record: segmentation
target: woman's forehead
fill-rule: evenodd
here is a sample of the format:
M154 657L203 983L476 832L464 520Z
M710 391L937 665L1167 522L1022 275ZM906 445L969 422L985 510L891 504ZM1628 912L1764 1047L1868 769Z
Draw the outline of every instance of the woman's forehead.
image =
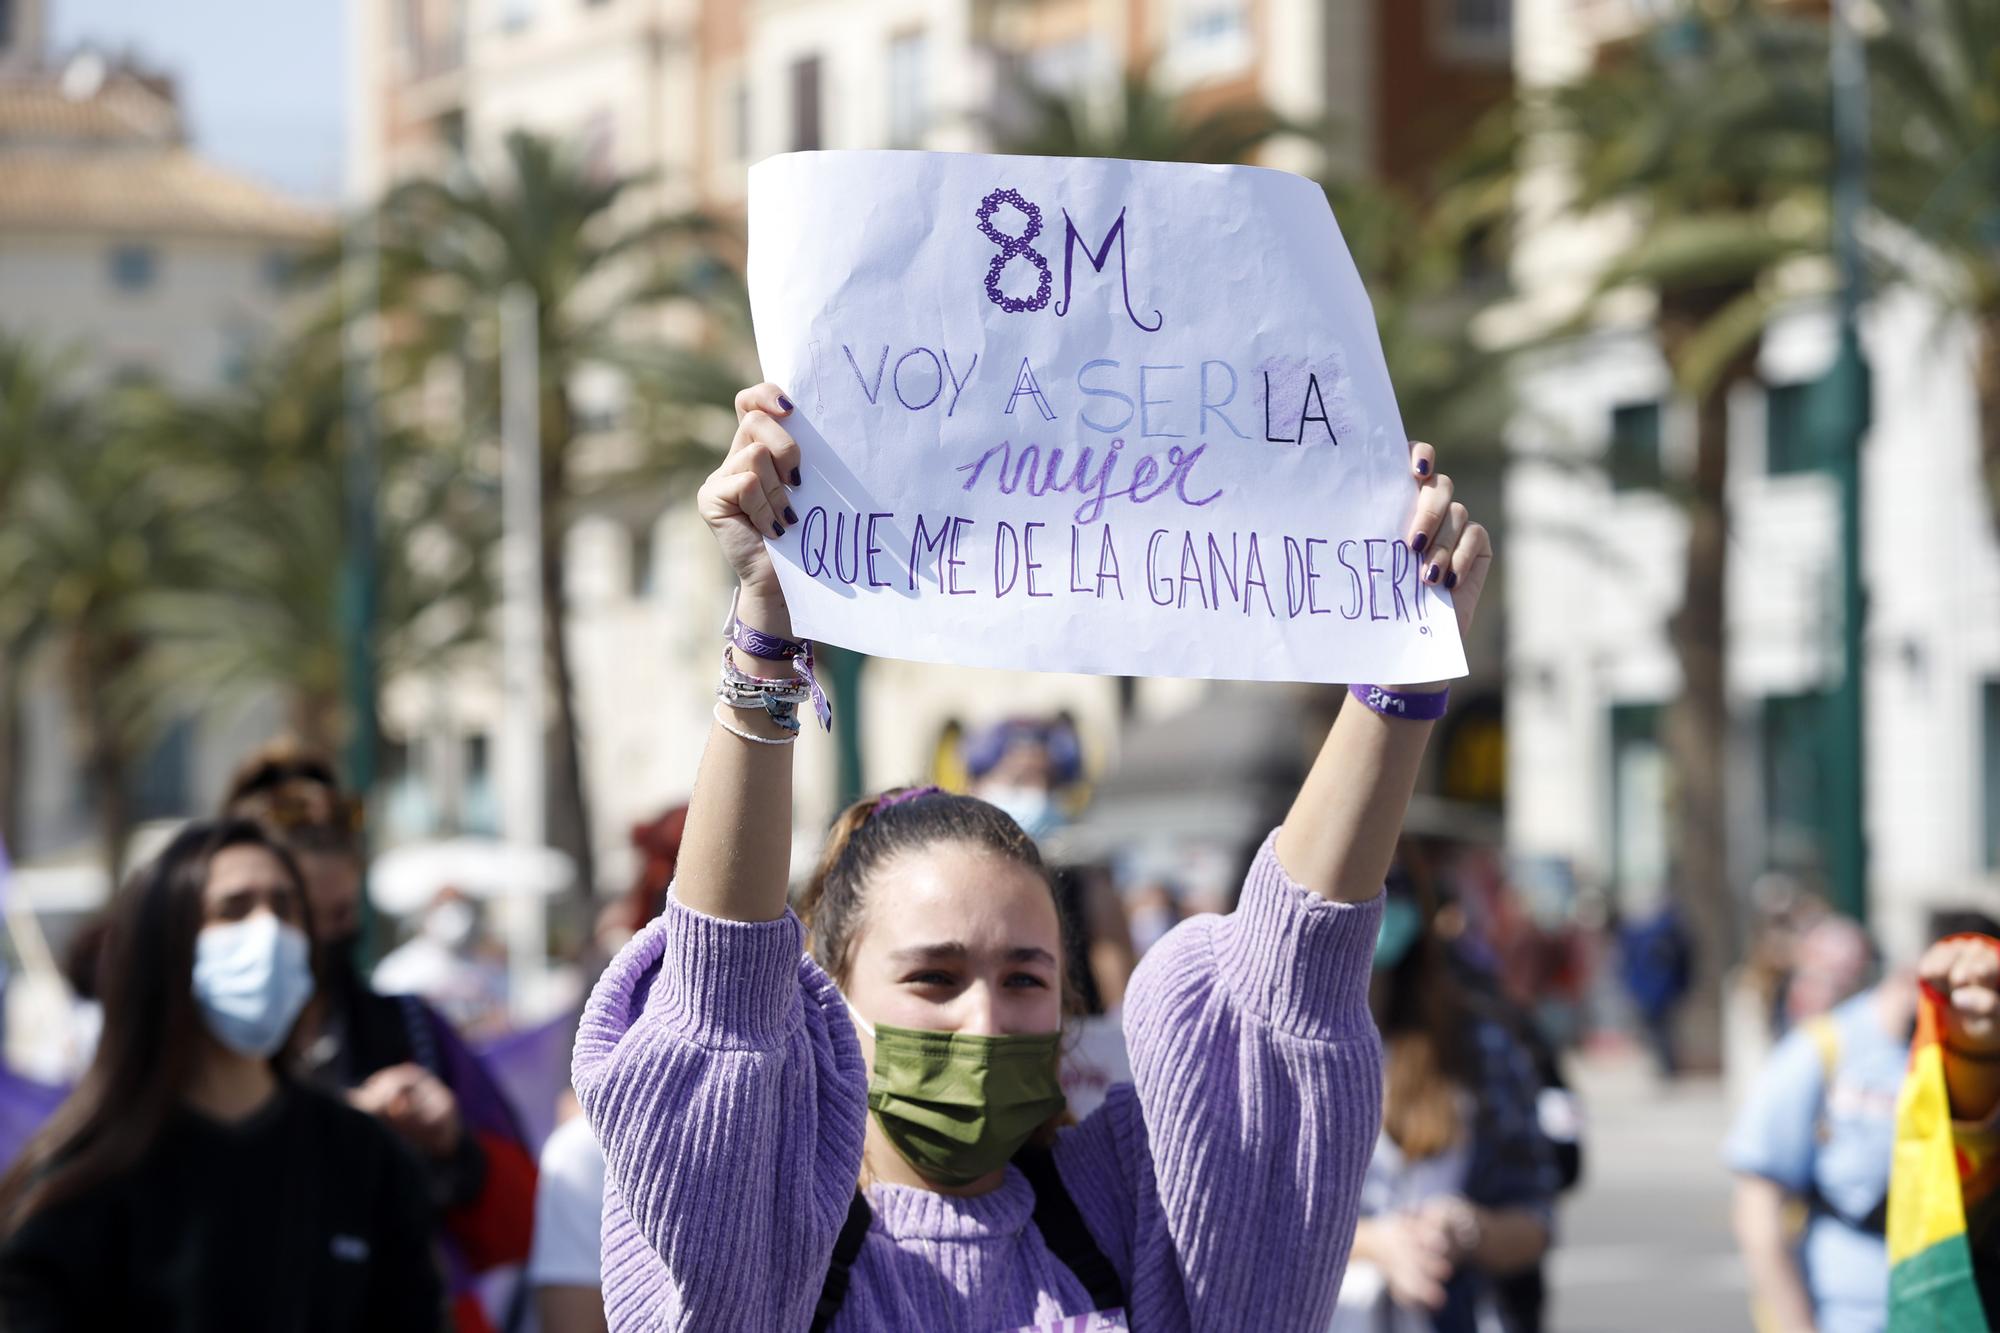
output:
M898 856L878 868L866 897L863 947L888 951L918 946L962 944L977 951L1005 951L1018 948L1052 949L1060 931L1057 912L1047 884L1036 870L993 852L956 845L944 845Z

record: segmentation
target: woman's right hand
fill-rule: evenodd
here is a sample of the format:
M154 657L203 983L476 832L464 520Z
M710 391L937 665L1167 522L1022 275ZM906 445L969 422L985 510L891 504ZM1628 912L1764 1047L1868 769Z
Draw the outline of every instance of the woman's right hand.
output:
M783 599L766 539L779 537L799 521L788 492L801 481L799 445L781 423L794 407L775 385L766 382L741 390L734 400L739 423L725 459L700 487L697 506L737 576L746 598L763 609L783 607ZM745 613L746 622L770 633L785 633L782 627L751 620Z

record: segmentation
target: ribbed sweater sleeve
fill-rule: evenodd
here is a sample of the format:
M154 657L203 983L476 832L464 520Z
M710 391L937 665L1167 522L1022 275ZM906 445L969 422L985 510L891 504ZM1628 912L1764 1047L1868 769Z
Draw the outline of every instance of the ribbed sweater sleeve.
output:
M803 931L795 915L759 924L705 917L671 898L663 914L628 944L595 986L576 1039L572 1074L579 1100L603 1148L607 1165L603 1273L611 1329L769 1330L805 1327L855 1188L864 1139L866 1073L853 1030L831 981L802 951Z
M1235 912L1185 921L1150 951L1132 980L1123 1012L1135 1081L1058 1143L1057 1162L1093 1233L1127 1282L1132 1325L1148 1329L1324 1329L1330 1320L1355 1230L1361 1185L1380 1125L1382 1055L1366 999L1381 899L1345 906L1313 895L1289 877L1276 859L1274 834L1257 854Z

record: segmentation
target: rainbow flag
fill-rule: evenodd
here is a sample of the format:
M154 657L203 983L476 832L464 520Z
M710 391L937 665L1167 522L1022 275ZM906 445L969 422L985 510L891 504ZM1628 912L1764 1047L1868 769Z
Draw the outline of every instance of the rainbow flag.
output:
M1988 1328L1975 1282L1971 1248L1967 1235L1967 1211L1992 1193L2000 1160L1989 1145L1955 1141L1944 1074L1941 1045L1947 999L1927 986L1920 986L1918 1022L1908 1071L1899 1094L1887 1222L1890 1333L1985 1333Z

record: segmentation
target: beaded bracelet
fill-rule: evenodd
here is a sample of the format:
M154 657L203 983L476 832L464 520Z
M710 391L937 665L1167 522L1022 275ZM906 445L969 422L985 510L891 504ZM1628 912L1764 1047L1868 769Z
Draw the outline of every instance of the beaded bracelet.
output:
M809 640L792 640L769 634L746 625L738 618L736 611L741 588L733 597L728 618L724 628L724 638L730 644L750 656L770 660L787 660L792 662L798 678L804 684L823 731L830 730L832 717L830 702L816 676L813 642Z
M716 723L731 734L741 739L755 744L771 746L789 745L795 743L798 738L798 730L796 718L789 735L781 737L763 737L741 729L731 724L718 704L712 714Z

